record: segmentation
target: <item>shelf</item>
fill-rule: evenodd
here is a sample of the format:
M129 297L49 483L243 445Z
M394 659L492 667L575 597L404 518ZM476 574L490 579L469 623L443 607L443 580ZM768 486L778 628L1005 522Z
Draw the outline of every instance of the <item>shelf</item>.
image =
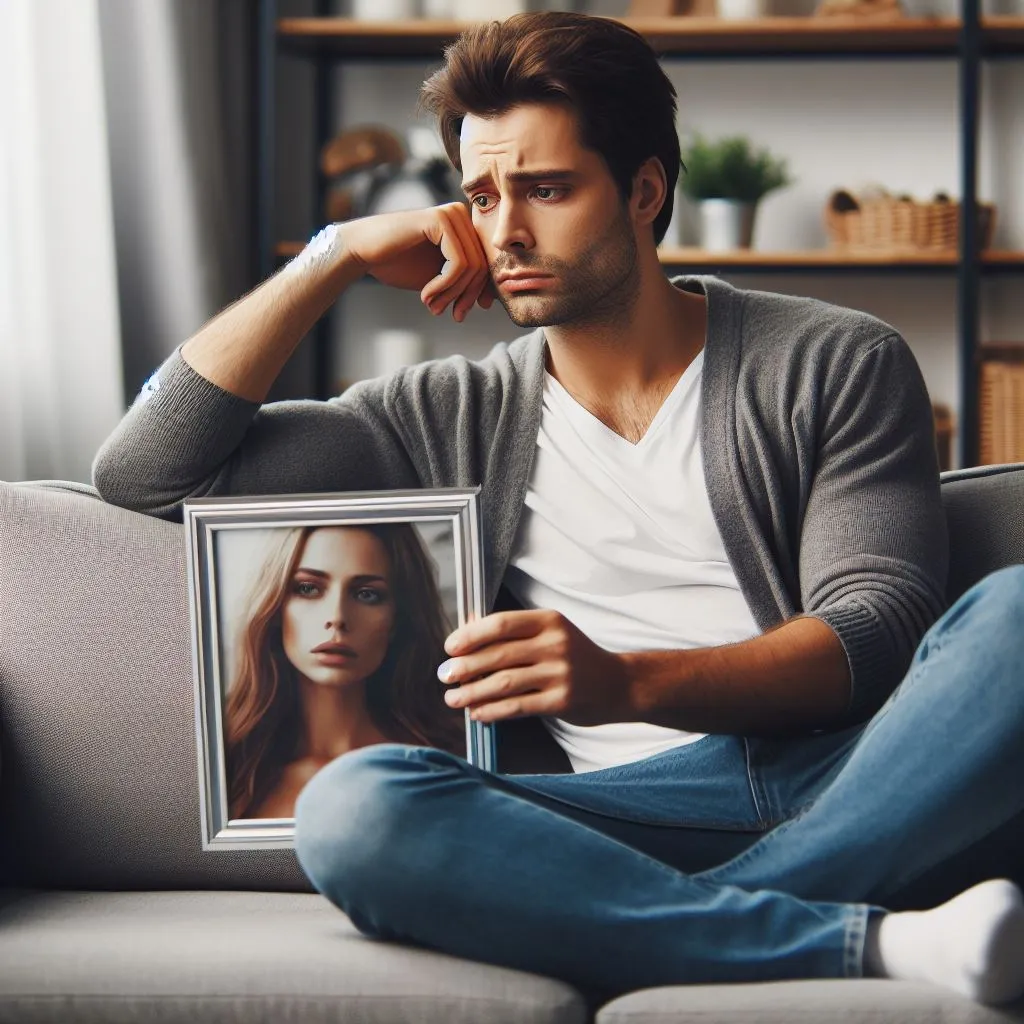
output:
M858 272L883 271L953 271L958 266L958 254L954 251L907 253L868 252L848 253L831 249L819 249L795 251L779 251L739 250L722 253L687 247L664 247L658 251L661 262L667 268L675 270L756 271ZM982 268L996 270L1024 270L1024 251L990 250L982 255ZM274 248L279 259L288 259L298 254L305 245L300 242L281 242Z
M998 54L1024 54L1024 16L991 16L982 19L982 27L983 47L987 53Z
M771 17L743 22L704 17L677 17L620 19L643 34L658 52L667 56L861 56L911 55L956 56L961 25L958 18L907 18L896 21L876 21L855 17ZM392 57L441 59L443 48L473 23L422 19L400 22L371 22L340 18L290 18L277 21L278 37L284 51L356 59ZM1024 18L990 19L993 45L1010 45L1010 40L1024 35Z

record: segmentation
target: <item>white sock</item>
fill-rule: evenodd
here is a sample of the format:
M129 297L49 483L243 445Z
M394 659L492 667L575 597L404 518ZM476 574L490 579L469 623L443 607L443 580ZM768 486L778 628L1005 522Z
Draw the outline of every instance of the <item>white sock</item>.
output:
M927 982L951 989L978 1002L994 1005L1010 1002L1024 994L1024 901L1019 887L1005 879L993 879L974 886L944 904L928 911L888 913L870 922L865 950L865 968L875 974L896 979Z

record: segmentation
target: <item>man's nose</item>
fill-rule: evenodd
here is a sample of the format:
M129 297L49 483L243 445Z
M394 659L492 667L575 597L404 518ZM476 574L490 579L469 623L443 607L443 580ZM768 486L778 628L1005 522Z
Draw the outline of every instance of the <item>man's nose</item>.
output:
M505 251L520 249L533 249L534 242L523 207L514 200L506 198L501 201L496 215L494 231L492 235L491 242L494 248Z

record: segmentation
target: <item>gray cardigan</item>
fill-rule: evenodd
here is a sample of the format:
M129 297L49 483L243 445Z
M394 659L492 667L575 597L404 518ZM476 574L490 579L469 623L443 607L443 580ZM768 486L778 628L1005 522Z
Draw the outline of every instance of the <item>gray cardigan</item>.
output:
M759 627L764 631L801 612L830 624L845 648L853 682L848 721L863 720L875 711L899 682L923 633L943 609L948 555L929 398L916 362L905 343L891 327L868 315L808 299L742 290L711 277L676 279L676 285L706 293L709 311L703 371L701 440L710 503L738 581ZM105 500L147 513L174 516L185 498L229 493L250 495L418 487L481 487L488 608L493 604L507 566L523 504L540 422L544 366L544 334L537 330L472 362L459 355L402 369L389 377L360 382L330 402L298 401L259 405L229 394L196 373L175 352L160 369L146 401L135 403L96 456L93 481Z

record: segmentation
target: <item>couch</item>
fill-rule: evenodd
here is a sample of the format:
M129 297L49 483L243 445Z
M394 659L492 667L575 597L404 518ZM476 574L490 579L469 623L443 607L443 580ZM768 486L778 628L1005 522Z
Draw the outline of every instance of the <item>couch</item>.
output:
M992 1024L1024 1020L1024 1004L996 1011L930 987L876 980L672 987L628 994L604 1005L559 981L365 939L309 885L290 850L202 852L200 842L193 689L181 525L104 505L87 486L56 482L0 486L0 1022L81 1024L204 1021L212 1024L346 1022L601 1024L880 1021ZM942 486L952 544L951 599L994 567L1024 560L1024 464L946 473ZM522 736L509 732L499 742L519 768L527 767Z

